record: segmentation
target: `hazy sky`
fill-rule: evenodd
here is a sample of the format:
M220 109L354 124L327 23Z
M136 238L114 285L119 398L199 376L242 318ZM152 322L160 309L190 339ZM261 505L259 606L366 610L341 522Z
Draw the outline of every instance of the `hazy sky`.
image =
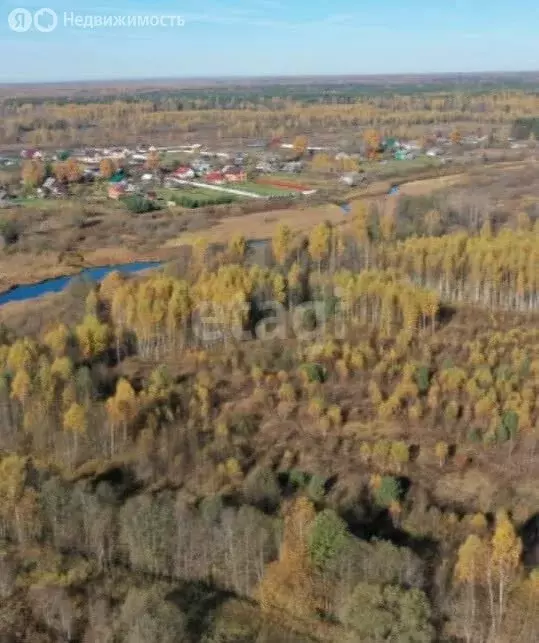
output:
M352 74L380 73L527 70L539 70L539 0L312 0L117 0L89 2L85 0L0 0L0 82L81 80L133 78L239 75ZM84 29L64 24L64 12L85 16L126 16L133 15L181 16L186 20L184 27L119 27ZM21 7L34 11L45 6L55 11L59 19L57 28L48 34L33 30L17 34L8 27L8 16L12 10Z

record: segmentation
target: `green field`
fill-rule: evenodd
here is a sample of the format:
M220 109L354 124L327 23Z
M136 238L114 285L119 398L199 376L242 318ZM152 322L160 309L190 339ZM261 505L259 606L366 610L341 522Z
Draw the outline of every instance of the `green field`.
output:
M158 196L166 201L175 201L179 207L193 208L211 205L218 205L222 203L229 203L234 202L242 198L242 197L224 192L192 186L179 189L164 188L157 190ZM191 200L193 204L181 202L182 199L186 201ZM194 205L197 201L201 201L198 205Z
M234 189L249 191L262 196L285 196L291 194L297 193L297 191L284 188L277 188L270 185L261 184L250 181L241 183L231 184L230 187Z
M366 162L361 164L361 169L370 175L380 178L388 178L401 176L421 170L431 168L442 167L441 159L433 157L421 156L412 160L390 160L386 163L374 162Z

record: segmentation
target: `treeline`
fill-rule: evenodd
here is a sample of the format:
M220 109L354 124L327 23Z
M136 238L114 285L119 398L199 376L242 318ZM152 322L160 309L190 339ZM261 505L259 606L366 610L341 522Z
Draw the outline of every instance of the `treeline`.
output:
M324 492L315 494L315 502L297 487L294 499L282 502L280 483L271 469L256 468L239 486L241 504L229 504L230 496L215 493L198 500L172 490L138 491L126 467L84 480L67 482L33 460L10 456L1 460L2 483L0 487L1 533L5 555L0 556L2 609L26 610L27 620L22 629L45 625L52 637L31 640L89 641L96 636L105 641L203 641L214 643L222 640L209 621L198 620L195 636L188 615L198 597L187 594L183 606L170 602L174 591L181 597L186 583L216 588L256 602L263 615L308 624L309 636L298 637L297 641L392 640L428 643L440 640L492 640L533 642L539 630L539 621L533 607L538 589L536 573L527 574L521 565L522 543L508 514L499 511L492 525L480 514L460 520L454 515L439 516L436 524L441 542L437 554L448 562L437 572L408 546L397 546L386 540L358 538L333 508L325 507ZM387 477L373 482L372 518L383 516ZM249 625L240 621L224 628L250 642ZM119 585L94 591L105 575ZM408 529L408 521L393 510L393 521ZM365 497L357 507L370 508Z
M31 619L48 627L61 640L86 640L99 632L103 640L139 641L135 634L139 628L147 634L146 642L193 640L189 635L185 615L166 601L166 591L152 595L147 587L164 581L172 591L175 582L203 582L258 602L267 614L282 609L294 617L318 621L320 612L336 620L341 630L373 636L380 626L360 614L368 593L380 594L377 607L384 615L383 632L423 641L434 641L431 606L424 590L427 584L427 566L410 550L384 541L369 543L353 536L342 519L331 508L317 513L312 502L302 495L284 507L284 519L269 515L250 505L226 506L221 495L209 496L194 504L183 492L134 493L127 481L112 480L68 482L48 473L31 460L11 456L0 461L3 482L0 491L2 515L2 538L10 555L0 559L3 600L12 607L15 595L27 597ZM244 482L243 502L267 502L280 504L280 487L272 471L259 469ZM123 599L119 604L102 591L100 610L88 588L104 574L115 577L122 568L139 574L138 588L116 590ZM320 620L319 632L324 640L332 640ZM136 596L140 597L139 613L131 609ZM38 546L42 554L38 560L29 553ZM43 481L36 485L30 481L36 476ZM249 628L235 625L236 633ZM214 641L210 630L204 640ZM143 623L152 613L154 622ZM140 603L144 595L150 604Z
M158 104L146 99L134 102L118 100L109 103L65 104L49 101L36 104L30 102L22 105L0 102L0 133L6 144L22 142L33 145L78 145L107 144L121 133L123 141L132 136L152 138L158 136L164 140L197 133L211 132L222 138L239 137L272 138L326 130L332 128L374 127L388 134L406 135L407 129L416 126L447 127L453 124L462 124L477 129L485 126L496 127L512 124L517 118L528 118L535 115L537 97L522 91L501 91L476 95L453 94L428 94L361 96L344 105L330 95L323 99L328 104L304 104L298 99L283 97L254 102L226 99L212 105L212 98L200 98L185 106L172 98Z
M539 118L535 117L530 117L526 118L519 118L514 122L511 134L514 138L521 140L526 140L531 138L536 139L539 135Z
M436 209L427 211L415 226L421 235L408 232L405 240L398 240L399 214L397 210L387 208L378 215L369 213L360 202L351 222L351 234L335 234L329 227L321 225L312 232L311 247L317 246L317 259L337 267L350 265L354 271L368 269L395 270L406 275L418 286L437 291L442 301L475 304L499 310L533 311L537 309L537 280L539 276L537 226L526 213L520 213L512 223L515 229L505 228L495 230L487 217L478 234L471 230L440 235L442 216ZM437 231L440 236L430 236Z

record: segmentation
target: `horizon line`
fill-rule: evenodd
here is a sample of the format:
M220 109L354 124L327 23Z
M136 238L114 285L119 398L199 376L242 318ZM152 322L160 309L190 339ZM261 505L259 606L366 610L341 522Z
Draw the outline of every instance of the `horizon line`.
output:
M72 84L92 84L129 83L142 82L151 83L168 81L173 82L219 81L258 80L343 79L356 80L363 79L395 79L411 77L429 78L434 76L441 77L472 77L480 75L489 76L520 76L534 74L539 74L539 69L505 70L494 70L456 71L449 72L445 71L416 72L360 73L308 74L261 74L257 75L237 74L211 76L211 75L138 77L133 76L112 78L49 80L45 81L35 80L28 80L0 82L0 87L23 86L52 86Z

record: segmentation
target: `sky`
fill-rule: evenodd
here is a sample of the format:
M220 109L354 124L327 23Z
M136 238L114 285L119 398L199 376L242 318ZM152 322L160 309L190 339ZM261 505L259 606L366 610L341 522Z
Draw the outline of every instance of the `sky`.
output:
M94 0L0 0L0 83L155 78L242 76L416 73L539 70L539 1L533 0L295 0ZM73 14L80 17L113 16L182 16L184 26L82 28L64 23L64 16ZM51 9L58 15L58 27L46 34L33 27L21 34L10 29L8 18L13 9L23 8L33 12L44 7ZM37 24L50 25L46 18Z

